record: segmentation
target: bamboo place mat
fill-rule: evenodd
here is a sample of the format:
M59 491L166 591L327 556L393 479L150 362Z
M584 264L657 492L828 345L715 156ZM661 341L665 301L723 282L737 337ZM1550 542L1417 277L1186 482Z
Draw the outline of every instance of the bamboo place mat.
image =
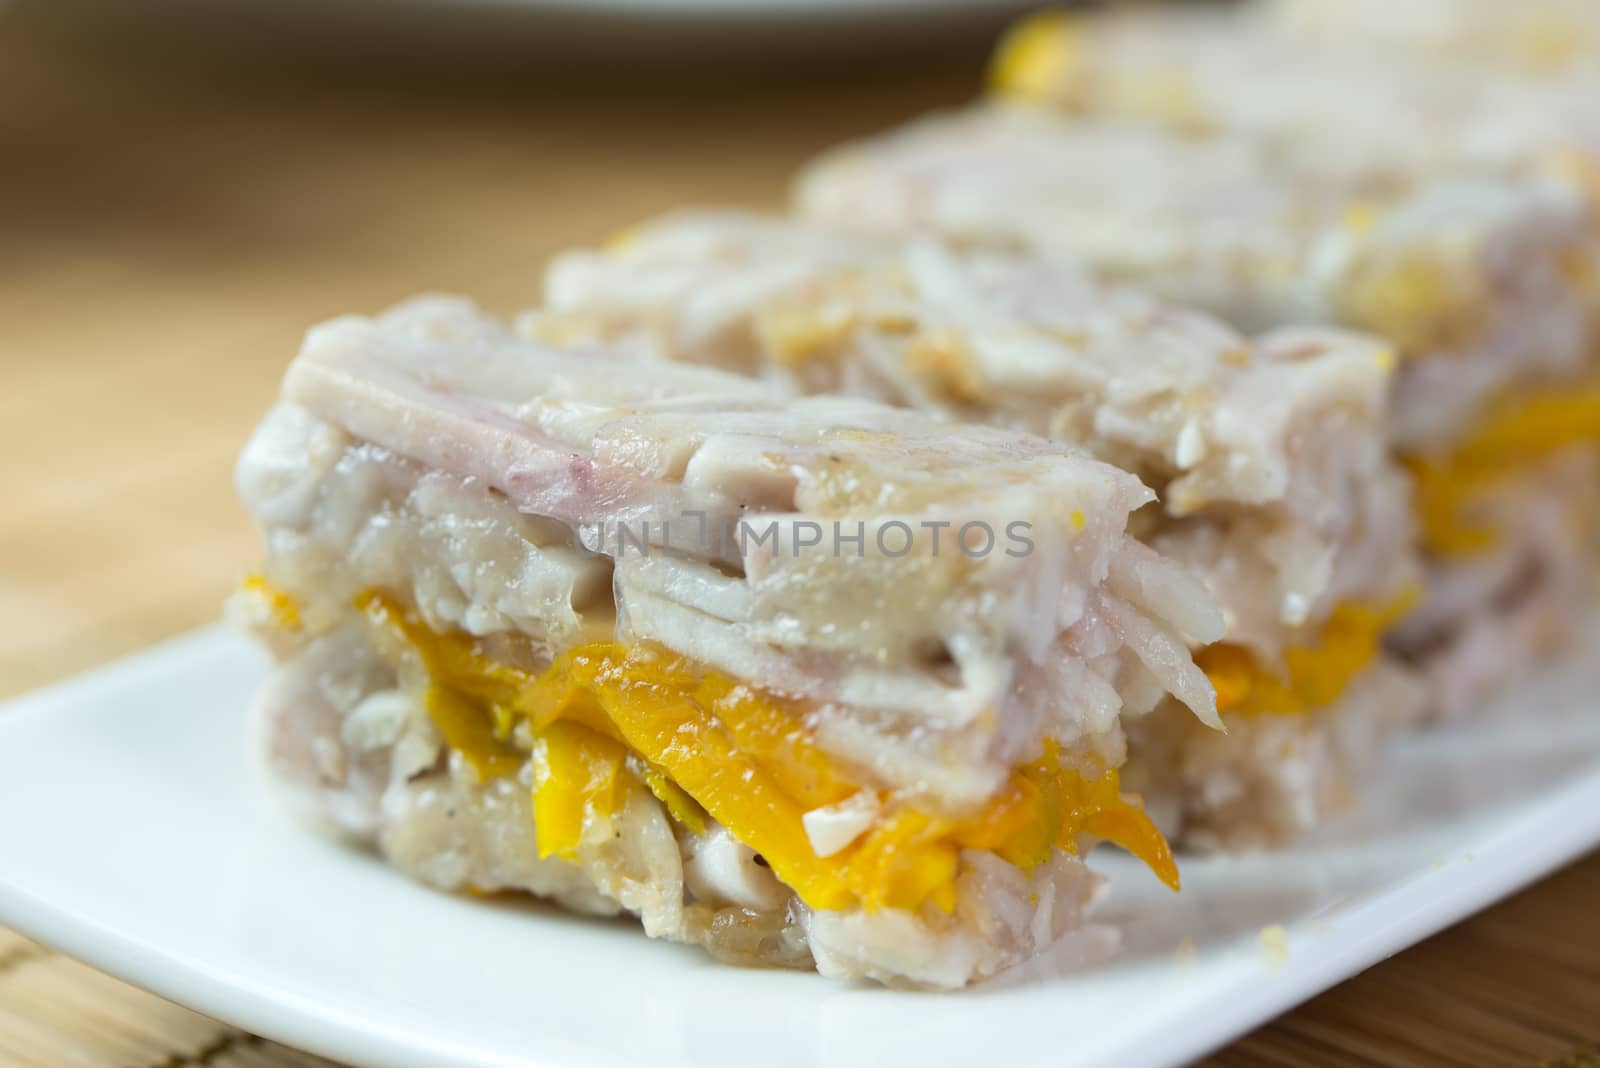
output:
M369 56L360 41L297 47L252 31L167 26L160 41L115 24L68 26L31 8L0 8L0 454L0 693L16 694L207 621L257 550L229 487L230 464L307 324L347 311L371 311L421 289L468 292L499 312L533 302L539 262L556 247L599 239L625 223L682 202L777 203L792 167L822 146L973 93L983 39L949 61L875 70L688 76L590 67L554 74L509 64L452 66ZM1518 897L1342 985L1216 1056L1225 1065L1600 1065L1600 858L1593 856ZM0 1065L36 1068L235 1068L324 1064L132 989L9 932L0 931Z

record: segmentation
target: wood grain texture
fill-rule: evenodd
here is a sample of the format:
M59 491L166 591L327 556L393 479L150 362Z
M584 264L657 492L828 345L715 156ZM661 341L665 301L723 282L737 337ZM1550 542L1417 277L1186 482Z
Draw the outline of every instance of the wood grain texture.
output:
M628 222L681 202L779 203L787 174L817 148L972 94L983 38L946 57L873 70L626 71L594 65L559 70L369 55L365 47L306 44L204 24L157 37L102 23L75 25L26 9L0 12L0 464L0 695L39 685L209 620L256 550L229 486L231 462L307 324L345 311L371 311L419 290L465 291L500 312L533 302L539 262L557 247L598 239ZM1592 857L1517 898L1360 976L1216 1056L1218 1065L1594 1065L1600 1060L1600 903L1600 858ZM174 1007L0 929L0 1066L287 1068L325 1063Z

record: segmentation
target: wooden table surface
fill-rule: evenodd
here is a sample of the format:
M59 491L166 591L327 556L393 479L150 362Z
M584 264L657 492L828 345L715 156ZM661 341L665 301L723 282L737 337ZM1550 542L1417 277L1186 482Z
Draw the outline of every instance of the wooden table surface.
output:
M0 696L46 683L207 621L256 552L254 538L230 492L230 464L308 324L345 311L371 311L420 290L462 291L507 312L534 301L540 261L548 254L678 203L726 201L776 206L790 170L822 146L974 93L983 39L936 60L777 74L751 62L742 73L627 72L611 67L373 59L365 48L289 47L269 33L208 27L156 39L120 26L84 28L30 9L0 9L0 456ZM1593 856L1524 894L1365 973L1217 1055L1225 1065L1600 1065L1600 856ZM0 1067L288 1066L321 1063L141 993L0 929Z

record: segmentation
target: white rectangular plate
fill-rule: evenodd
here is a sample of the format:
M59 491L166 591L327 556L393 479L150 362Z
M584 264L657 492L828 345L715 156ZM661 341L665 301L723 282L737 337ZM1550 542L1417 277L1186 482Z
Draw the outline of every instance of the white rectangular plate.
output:
M215 627L0 709L0 921L136 984L273 1039L371 1068L466 1066L788 1066L1167 1064L1191 1059L1600 844L1600 657L1548 674L1518 694L1518 707L1472 728L1443 731L1400 747L1360 819L1294 851L1236 859L1186 860L1184 893L1172 896L1126 858L1104 857L1116 885L1103 914L1128 926L1120 953L1088 970L1072 971L1098 943L1088 938L1020 971L956 995L915 994L839 984L810 975L719 966L696 950L649 941L630 923L577 919L537 905L502 906L429 892L366 856L308 834L277 809L251 758L245 710L266 666L243 640ZM1283 924L1288 952L1261 929Z

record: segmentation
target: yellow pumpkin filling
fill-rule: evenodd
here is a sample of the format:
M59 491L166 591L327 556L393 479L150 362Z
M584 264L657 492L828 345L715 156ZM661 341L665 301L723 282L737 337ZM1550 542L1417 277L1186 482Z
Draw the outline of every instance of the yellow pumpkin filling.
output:
M961 849L987 850L1026 870L1041 864L1056 847L1075 854L1080 834L1114 842L1138 857L1175 890L1179 876L1169 847L1141 807L1121 794L1115 769L1083 771L1063 763L1058 747L1048 740L1040 758L1015 770L1001 792L973 816L929 813L890 793L880 794L877 820L852 842L826 857L816 855L802 818L807 812L855 797L863 785L813 742L801 703L762 692L650 643L590 642L567 651L541 672L527 671L489 656L475 638L463 633L440 634L389 595L370 591L356 602L371 620L402 635L419 656L431 680L425 702L446 743L485 778L513 774L530 761L541 856L575 857L594 827L609 827L630 776L649 787L678 821L699 832L711 818L763 857L776 875L814 909L918 909L926 902L947 913L954 908ZM513 732L525 723L534 741L530 755L513 744Z
M1031 99L1043 99L1051 96L1066 73L1079 62L1084 41L1082 28L1076 17L1060 12L1045 11L1024 19L1007 32L996 50L989 74L990 85L997 91Z
M1445 258L1452 254L1447 250L1420 248L1409 254L1389 257L1358 265L1338 295L1340 318L1349 325L1366 330L1390 341L1404 355L1467 343L1484 329L1484 312L1491 300L1476 272L1465 269L1451 270ZM1368 222L1368 228L1376 222L1376 214Z
M1474 515L1491 492L1566 448L1586 443L1600 443L1600 378L1567 386L1549 386L1502 399L1481 419L1471 434L1443 459L1413 457L1406 461L1414 480L1414 503L1424 547L1437 556L1460 558L1490 550L1499 543L1500 534L1484 517Z
M1315 642L1286 649L1281 664L1272 664L1250 649L1236 644L1220 643L1201 649L1194 659L1216 688L1218 712L1242 715L1301 715L1331 705L1376 658L1384 633L1410 610L1416 599L1416 592L1409 591L1383 606L1350 601L1337 606L1317 631Z
M994 92L1034 103L1045 103L1077 110L1093 104L1096 96L1106 103L1102 110L1156 120L1191 133L1203 133L1215 127L1214 117L1207 112L1191 78L1178 66L1142 70L1135 76L1114 72L1097 85L1094 65L1085 61L1092 52L1090 29L1080 15L1048 11L1023 19L999 43L989 70L989 83Z
M920 335L911 342L903 359L908 370L922 378L938 393L957 403L982 404L987 400L988 391L984 373L966 342L955 331L939 330Z
M818 307L814 304L778 305L765 310L756 316L755 329L763 348L780 367L797 367L811 361L841 354L843 345L857 325L857 312L847 301L834 301Z

